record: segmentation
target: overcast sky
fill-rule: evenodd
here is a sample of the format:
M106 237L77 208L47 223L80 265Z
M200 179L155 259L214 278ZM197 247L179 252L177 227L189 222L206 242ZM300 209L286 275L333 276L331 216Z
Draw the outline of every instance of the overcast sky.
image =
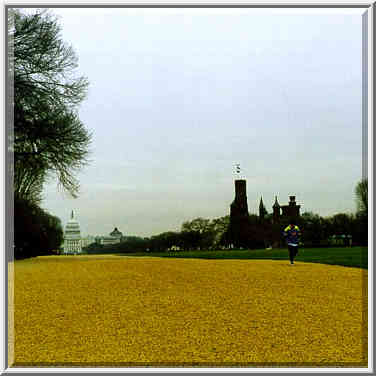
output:
M126 235L152 236L165 231L179 230L183 222L199 217L214 218L229 214L229 207L234 197L234 163L240 163L247 181L249 213L257 213L260 197L270 213L276 194L280 204L287 204L290 195L295 195L302 212L312 211L323 216L355 211L354 188L362 176L362 9L307 10L271 9L100 9L55 9L50 10L59 16L63 40L72 45L79 58L79 73L88 77L90 84L88 96L79 109L80 119L93 134L91 164L78 175L82 189L78 199L71 199L57 188L57 182L53 180L45 187L43 207L61 219L64 227L74 209L83 235L106 235L116 227Z

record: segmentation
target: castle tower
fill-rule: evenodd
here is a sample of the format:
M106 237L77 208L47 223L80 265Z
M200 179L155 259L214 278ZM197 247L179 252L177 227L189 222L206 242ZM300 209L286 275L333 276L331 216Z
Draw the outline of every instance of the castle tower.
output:
M230 207L230 222L228 232L228 241L236 247L247 247L249 236L249 217L247 200L246 189L246 179L236 179L235 182L235 198Z
M229 216L247 216L248 218L248 207L247 203L246 186L246 180L242 179L243 180L235 180L235 198L232 204L231 205L231 215Z
M290 200L288 204L281 207L282 209L282 216L290 219L292 218L295 220L297 220L300 215L300 208L301 206L296 204L295 196L289 196Z

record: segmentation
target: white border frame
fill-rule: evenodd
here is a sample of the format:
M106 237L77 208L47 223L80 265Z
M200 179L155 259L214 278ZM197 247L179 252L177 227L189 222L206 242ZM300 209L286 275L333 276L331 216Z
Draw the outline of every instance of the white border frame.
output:
M23 368L19 367L11 368L6 368L5 350L2 346L6 346L8 341L5 337L5 326L9 324L5 323L5 306L1 313L1 318L3 325L1 334L4 339L0 346L1 353L0 366L1 371L8 373L100 373L209 373L322 373L373 373L373 339L373 265L374 260L373 253L373 56L374 52L373 45L373 15L375 11L375 4L368 1L321 1L293 1L287 3L281 0L256 2L244 1L229 2L217 1L207 1L203 2L195 1L169 1L163 2L152 0L145 2L113 0L107 4L102 1L85 1L75 2L74 0L64 1L39 0L38 2L18 1L10 0L4 5L15 6L44 7L50 5L55 6L60 5L69 7L86 6L110 7L115 5L136 5L146 7L150 5L175 5L179 6L188 5L196 5L200 6L209 5L227 5L276 6L280 7L289 6L304 7L336 6L340 8L344 6L363 6L368 13L368 176L369 184L368 199L371 203L368 222L369 239L368 250L368 343L368 368L274 368L270 367L256 368L162 368L143 367L121 368L79 368L74 367L54 368L50 367L46 368ZM5 284L0 294L3 305L8 295ZM2 187L2 203L4 211L5 205L5 183ZM4 256L0 261L3 271L7 267ZM3 77L5 83L5 69L4 64L6 56L2 59ZM2 143L0 149L3 156L5 155L4 143ZM2 23L5 18L5 7L2 7ZM4 227L2 227L1 232L3 243L5 238ZM0 166L3 177L5 169L4 163ZM3 210L3 224L6 215ZM4 35L3 41L5 45L6 36ZM5 84L3 94L5 100ZM2 30L6 29L3 24ZM3 109L5 110L3 100Z

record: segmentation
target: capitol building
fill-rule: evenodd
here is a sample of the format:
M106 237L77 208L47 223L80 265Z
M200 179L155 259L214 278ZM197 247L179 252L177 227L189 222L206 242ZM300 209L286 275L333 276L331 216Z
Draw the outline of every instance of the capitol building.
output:
M72 209L71 219L67 222L64 233L64 243L63 248L65 254L78 254L82 252L81 239L80 226L78 221L74 217L73 211Z
M78 221L74 218L74 214L72 210L70 219L65 226L63 248L63 254L82 254L82 247L85 247L93 243L96 243L100 245L106 245L117 244L121 242L124 238L122 233L116 228L107 236L98 236L96 237L88 235L87 237L83 238L81 236L80 225Z
M123 234L115 227L115 229L108 235L110 236L99 236L95 238L96 243L102 245L106 245L117 244L121 242L123 238Z

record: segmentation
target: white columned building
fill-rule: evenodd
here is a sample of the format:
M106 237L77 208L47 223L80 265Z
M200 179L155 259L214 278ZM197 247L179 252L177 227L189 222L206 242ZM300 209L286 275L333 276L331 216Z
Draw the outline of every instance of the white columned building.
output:
M72 209L71 218L67 223L65 228L64 237L64 253L67 254L76 254L81 253L82 249L81 244L81 240L80 227L79 222L75 219L74 218L73 210Z

